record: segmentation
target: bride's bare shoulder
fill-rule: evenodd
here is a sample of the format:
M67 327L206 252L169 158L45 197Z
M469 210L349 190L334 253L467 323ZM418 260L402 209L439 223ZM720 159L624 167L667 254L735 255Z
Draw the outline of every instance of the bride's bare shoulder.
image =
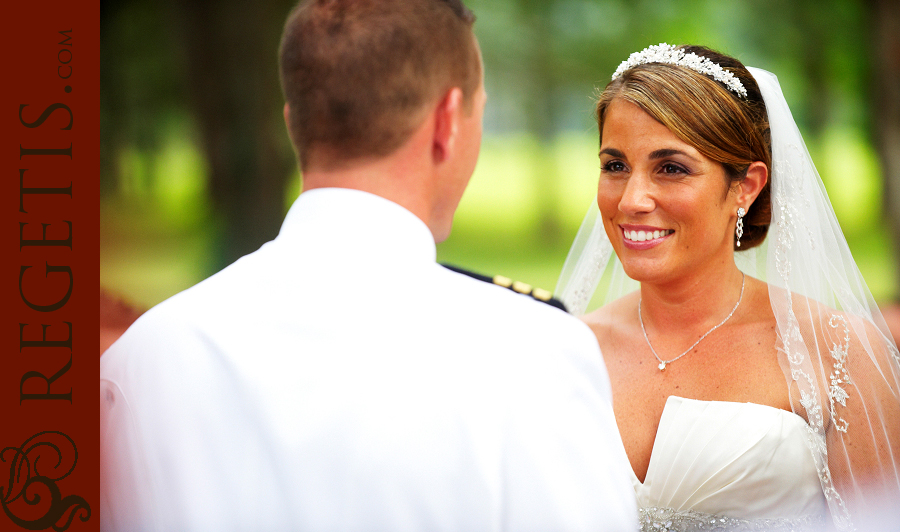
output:
M624 325L628 324L629 318L635 318L639 294L637 291L626 295L595 310L580 317L595 333L599 337L606 336L615 331L622 330Z
M896 390L900 383L899 371L900 357L880 314L871 315L867 309L847 309L839 310L828 304L775 287L770 292L774 308L791 309L790 313L781 312L786 317L780 331L780 350L788 350L791 358L797 360L809 359L815 366L816 371L823 379L834 372L835 376L849 370L859 385L869 376L878 376Z
M848 310L839 310L828 304L802 295L796 292L790 292L782 288L769 285L768 290L771 308L791 309L790 313L785 314L787 320L786 325L789 333L792 324L799 329L798 333L814 332L818 338L827 338L836 334L843 336L851 334L847 329L863 332L870 334L876 333L877 328L870 317Z

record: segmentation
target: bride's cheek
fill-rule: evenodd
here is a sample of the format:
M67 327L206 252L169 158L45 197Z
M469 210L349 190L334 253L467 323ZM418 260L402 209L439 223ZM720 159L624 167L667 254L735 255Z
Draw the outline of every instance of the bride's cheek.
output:
M617 190L618 187L611 183L604 183L602 180L598 188L597 203L601 212L606 212L617 208L617 206L622 197L621 190Z

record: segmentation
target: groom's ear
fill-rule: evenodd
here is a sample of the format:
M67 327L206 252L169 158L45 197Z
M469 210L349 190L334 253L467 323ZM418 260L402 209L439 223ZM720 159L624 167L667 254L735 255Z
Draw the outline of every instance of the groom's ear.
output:
M461 118L463 98L461 88L455 87L449 90L439 101L434 111L434 127L432 147L432 156L435 163L441 163L447 160L452 156L455 146Z
M768 169L764 163L760 161L755 161L749 165L745 177L738 186L737 204L748 210L750 206L763 189L768 181Z
M290 108L288 103L286 102L283 107L283 117L287 132L292 145L296 152L296 145L291 126L290 115Z

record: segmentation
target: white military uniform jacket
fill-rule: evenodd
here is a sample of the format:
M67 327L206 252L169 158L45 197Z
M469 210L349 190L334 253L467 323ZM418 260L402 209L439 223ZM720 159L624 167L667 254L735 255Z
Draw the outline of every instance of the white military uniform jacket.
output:
M624 451L612 415L608 380L595 339L587 327L561 311L509 291L456 274L436 264L434 239L423 222L398 205L367 193L343 189L321 189L303 193L291 209L277 238L215 275L146 312L101 358L102 524L106 530L255 531L304 530L370 531L635 530L636 512Z

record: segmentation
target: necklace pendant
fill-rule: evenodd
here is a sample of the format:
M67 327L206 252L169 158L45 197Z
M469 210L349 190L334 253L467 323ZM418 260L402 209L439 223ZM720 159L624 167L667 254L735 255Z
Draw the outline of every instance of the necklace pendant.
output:
M664 371L666 367L666 363L665 362L661 362L658 366L658 368L660 371Z

